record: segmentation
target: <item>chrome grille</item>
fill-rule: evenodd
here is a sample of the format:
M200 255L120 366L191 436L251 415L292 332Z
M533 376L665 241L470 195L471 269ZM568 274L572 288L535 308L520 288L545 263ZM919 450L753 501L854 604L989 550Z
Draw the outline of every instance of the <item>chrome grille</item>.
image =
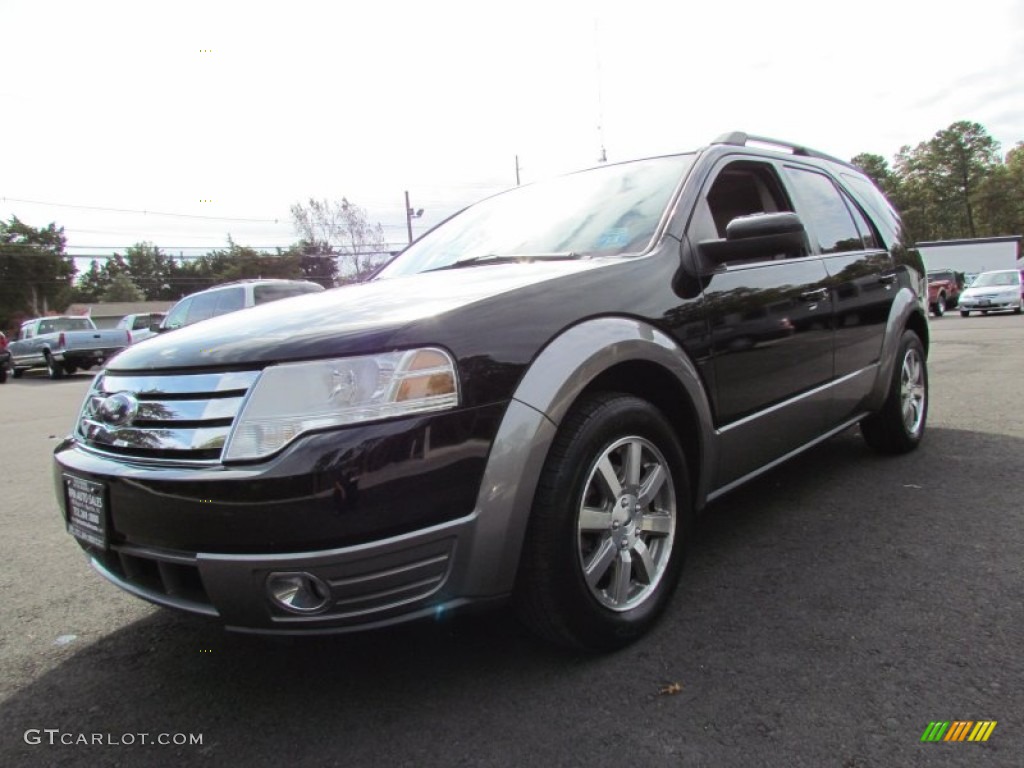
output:
M101 451L137 457L182 460L215 460L219 457L246 393L259 375L258 371L134 376L104 373L95 380L84 404L77 428L77 435L87 446ZM120 393L119 411L105 406L103 401Z

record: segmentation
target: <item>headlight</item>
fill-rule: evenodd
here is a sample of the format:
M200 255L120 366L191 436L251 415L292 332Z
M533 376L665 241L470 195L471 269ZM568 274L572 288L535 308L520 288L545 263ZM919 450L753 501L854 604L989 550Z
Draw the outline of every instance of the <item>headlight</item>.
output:
M309 431L450 408L458 405L457 375L454 362L447 352L433 347L368 356L278 365L264 370L248 395L227 442L224 454L226 460L258 459L277 451L300 435Z

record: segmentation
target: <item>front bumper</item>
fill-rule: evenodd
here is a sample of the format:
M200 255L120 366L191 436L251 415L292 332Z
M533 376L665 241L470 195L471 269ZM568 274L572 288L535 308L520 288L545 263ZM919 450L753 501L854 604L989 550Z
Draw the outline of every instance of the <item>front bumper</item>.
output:
M290 555L225 555L178 552L121 544L102 552L90 551L91 565L105 578L134 595L159 605L221 619L229 630L276 634L356 631L441 614L488 598L467 596L456 567L456 553L471 538L475 515L442 525L364 545ZM329 587L325 607L314 615L292 613L275 603L268 594L268 576L282 573L311 574Z
M458 556L477 529L476 503L489 450L506 405L497 404L309 435L299 440L274 459L254 465L204 466L159 465L96 453L70 439L55 450L54 481L66 524L69 512L65 477L82 479L103 488L105 531L103 546L83 543L95 569L122 589L159 605L219 618L231 629L256 632L343 631L406 620L493 597L470 582ZM325 606L313 613L293 613L271 599L266 580L272 573L308 573L327 587Z
M1012 299L985 300L973 299L962 299L959 303L958 308L963 311L1001 311L1014 310L1020 308L1020 296Z

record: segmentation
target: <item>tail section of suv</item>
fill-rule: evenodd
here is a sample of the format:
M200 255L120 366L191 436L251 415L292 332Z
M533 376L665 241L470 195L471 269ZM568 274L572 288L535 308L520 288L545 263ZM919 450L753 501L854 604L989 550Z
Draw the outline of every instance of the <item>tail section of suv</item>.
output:
M868 444L887 454L911 451L922 441L927 417L927 289L923 264L891 206L866 177L851 165L803 147L732 133L695 152L605 166L508 191L470 207L420 238L369 282L217 318L126 350L95 380L71 435L55 451L55 489L67 524L101 574L127 591L161 605L218 617L233 630L268 633L353 631L508 600L533 630L556 643L597 650L619 647L641 636L661 614L677 585L691 522L710 500L858 422Z

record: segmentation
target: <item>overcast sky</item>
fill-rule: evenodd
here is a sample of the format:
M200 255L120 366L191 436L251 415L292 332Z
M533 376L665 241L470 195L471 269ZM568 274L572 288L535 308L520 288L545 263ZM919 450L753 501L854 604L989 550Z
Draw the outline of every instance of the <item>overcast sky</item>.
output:
M393 243L406 241L403 190L425 215L413 224L419 232L466 204L515 184L515 156L524 182L596 164L603 143L609 162L693 149L732 129L787 139L846 158L867 150L891 159L903 144L915 145L959 119L982 123L1007 152L1024 136L1024 1L986 0L953 4L899 0L862 0L847 4L799 0L704 2L658 0L469 2L283 2L197 2L0 0L0 152L0 219L16 215L35 227L54 221L66 228L71 254L99 253L146 239L176 254L182 246L222 247L229 233L238 243L260 247L291 244L290 204L312 197L349 198L367 209ZM92 210L83 206L181 214L177 217Z

